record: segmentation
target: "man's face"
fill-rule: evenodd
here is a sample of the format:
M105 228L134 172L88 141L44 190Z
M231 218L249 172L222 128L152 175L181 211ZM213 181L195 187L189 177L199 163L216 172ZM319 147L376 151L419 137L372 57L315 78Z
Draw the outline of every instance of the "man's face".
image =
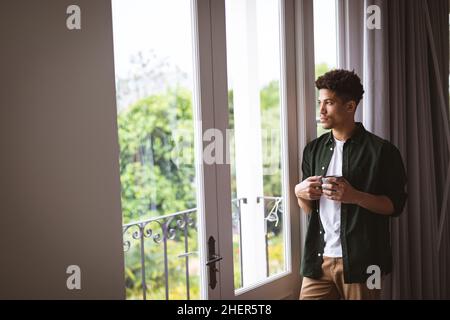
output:
M337 96L334 91L327 89L319 89L319 97L318 101L320 109L320 122L324 129L330 129L334 128L339 127L348 123L349 119L353 119L356 107L354 101L350 102L344 103L342 99Z

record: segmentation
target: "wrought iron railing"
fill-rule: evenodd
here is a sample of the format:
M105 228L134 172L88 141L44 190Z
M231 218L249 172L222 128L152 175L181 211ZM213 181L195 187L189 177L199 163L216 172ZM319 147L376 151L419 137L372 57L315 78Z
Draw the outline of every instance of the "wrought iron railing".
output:
M270 266L269 261L270 263L269 252L269 224L274 222L274 226L277 227L280 221L279 213L282 213L282 197L265 197L258 197L257 200L258 204L262 200L269 203L266 211L265 212L269 211L265 216L265 222L264 226L265 228L264 232L265 236L266 263L266 276L269 277L270 275ZM266 210L266 205L265 208Z
M132 238L139 241L140 245L141 278L142 294L142 299L147 300L147 285L145 272L146 270L145 247L145 239L152 239L155 244L159 244L163 243L163 255L165 286L165 296L167 301L169 298L169 273L168 264L169 266L167 247L167 241L175 238L177 230L182 231L184 236L184 246L185 252L178 257L185 257L186 285L187 299L190 299L189 264L189 256L197 252L189 252L188 233L188 226L195 227L195 221L194 214L197 210L195 208L167 215L156 217L141 221L130 223L123 226L124 242L124 249L126 253L131 247L131 240L124 239L127 231L133 231ZM157 232L154 231L156 226Z
M145 254L146 240L153 240L153 243L159 245L162 243L163 247L164 282L165 296L167 301L169 298L169 261L167 245L169 240L175 240L177 233L184 241L184 252L177 257L185 259L186 297L189 301L191 297L190 284L189 256L199 253L195 251L189 251L189 245L188 228L191 227L196 230L196 216L197 208L186 210L162 216L155 217L140 221L130 223L123 225L124 245L124 251L127 252L131 249L133 239L139 242L140 248L140 261L141 277L142 299L147 300L146 256ZM270 224L274 224L275 228L279 225L280 218L279 214L282 213L282 197L258 197L256 202L264 201L265 205L265 220L266 272L268 277L270 275L269 264L269 254L268 229ZM239 242L240 280L242 285L243 281L242 248L241 215L241 207L247 203L247 198L232 199L233 209L233 225L236 229L239 235ZM131 232L131 240L127 237Z

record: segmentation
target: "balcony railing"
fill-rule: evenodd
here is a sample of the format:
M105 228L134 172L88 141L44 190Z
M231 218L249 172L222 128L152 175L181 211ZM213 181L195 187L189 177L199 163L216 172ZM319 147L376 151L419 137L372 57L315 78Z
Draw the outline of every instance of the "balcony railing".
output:
M139 257L140 261L141 277L142 299L147 301L147 284L146 271L147 259L145 253L145 246L149 245L148 240L152 241L154 245L162 245L164 272L165 299L169 300L169 269L168 240L174 240L179 234L179 240L184 242L184 253L178 255L178 258L185 258L185 275L186 297L189 301L191 297L191 291L189 261L190 256L199 253L196 251L189 251L189 247L188 227L197 230L196 219L197 208L192 209L186 210L162 216L150 218L145 220L130 223L123 225L124 249L125 253L129 251L135 241L139 243L140 251ZM269 252L269 228L276 228L279 223L282 210L282 197L258 197L257 202L264 201L265 205L265 238L266 260L266 272L268 277L270 275ZM247 203L247 198L232 199L233 209L233 234L237 233L239 235L240 287L243 283L242 246L241 219L241 207Z

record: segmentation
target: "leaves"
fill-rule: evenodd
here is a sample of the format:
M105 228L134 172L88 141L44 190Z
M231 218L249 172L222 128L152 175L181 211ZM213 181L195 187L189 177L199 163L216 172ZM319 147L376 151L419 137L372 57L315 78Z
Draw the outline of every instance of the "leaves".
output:
M150 95L123 109L118 115L120 154L121 197L124 224L151 217L155 217L197 207L196 197L194 150L194 129L192 95L190 89L175 87L163 93ZM162 244L155 244L151 238L145 238L145 269L148 298L153 299L165 299L164 253ZM168 240L167 260L169 269L170 299L186 299L185 259L177 256L185 252L184 235L179 230L174 240ZM142 276L139 240L132 240L131 247L126 254L125 269L127 299L142 299ZM273 82L261 91L262 128L280 128L280 116L279 87L278 82ZM263 148L263 157L276 163L276 170L264 176L264 195L281 195L281 182L280 157L281 147L279 139L269 146ZM198 256L190 256L190 276L191 298L200 299ZM198 251L197 230L190 226L188 236L189 251ZM233 109L233 92L229 91L231 117L229 126L233 127L232 113ZM239 279L239 272L234 275Z
M184 210L195 206L195 190L193 186L195 176L193 159L176 159L180 152L174 152L187 146L193 148L193 138L194 132L192 116L191 93L185 89L178 88L166 92L165 94L153 95L140 100L119 114L118 119L120 151L120 169L122 188L122 202L124 223L151 216L157 216Z

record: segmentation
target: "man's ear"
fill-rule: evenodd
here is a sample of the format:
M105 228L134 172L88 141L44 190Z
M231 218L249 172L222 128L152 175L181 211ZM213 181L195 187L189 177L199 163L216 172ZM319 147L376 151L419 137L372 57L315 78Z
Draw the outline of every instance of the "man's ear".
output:
M351 113L354 112L356 112L356 102L353 100L351 100L346 103L346 110Z

